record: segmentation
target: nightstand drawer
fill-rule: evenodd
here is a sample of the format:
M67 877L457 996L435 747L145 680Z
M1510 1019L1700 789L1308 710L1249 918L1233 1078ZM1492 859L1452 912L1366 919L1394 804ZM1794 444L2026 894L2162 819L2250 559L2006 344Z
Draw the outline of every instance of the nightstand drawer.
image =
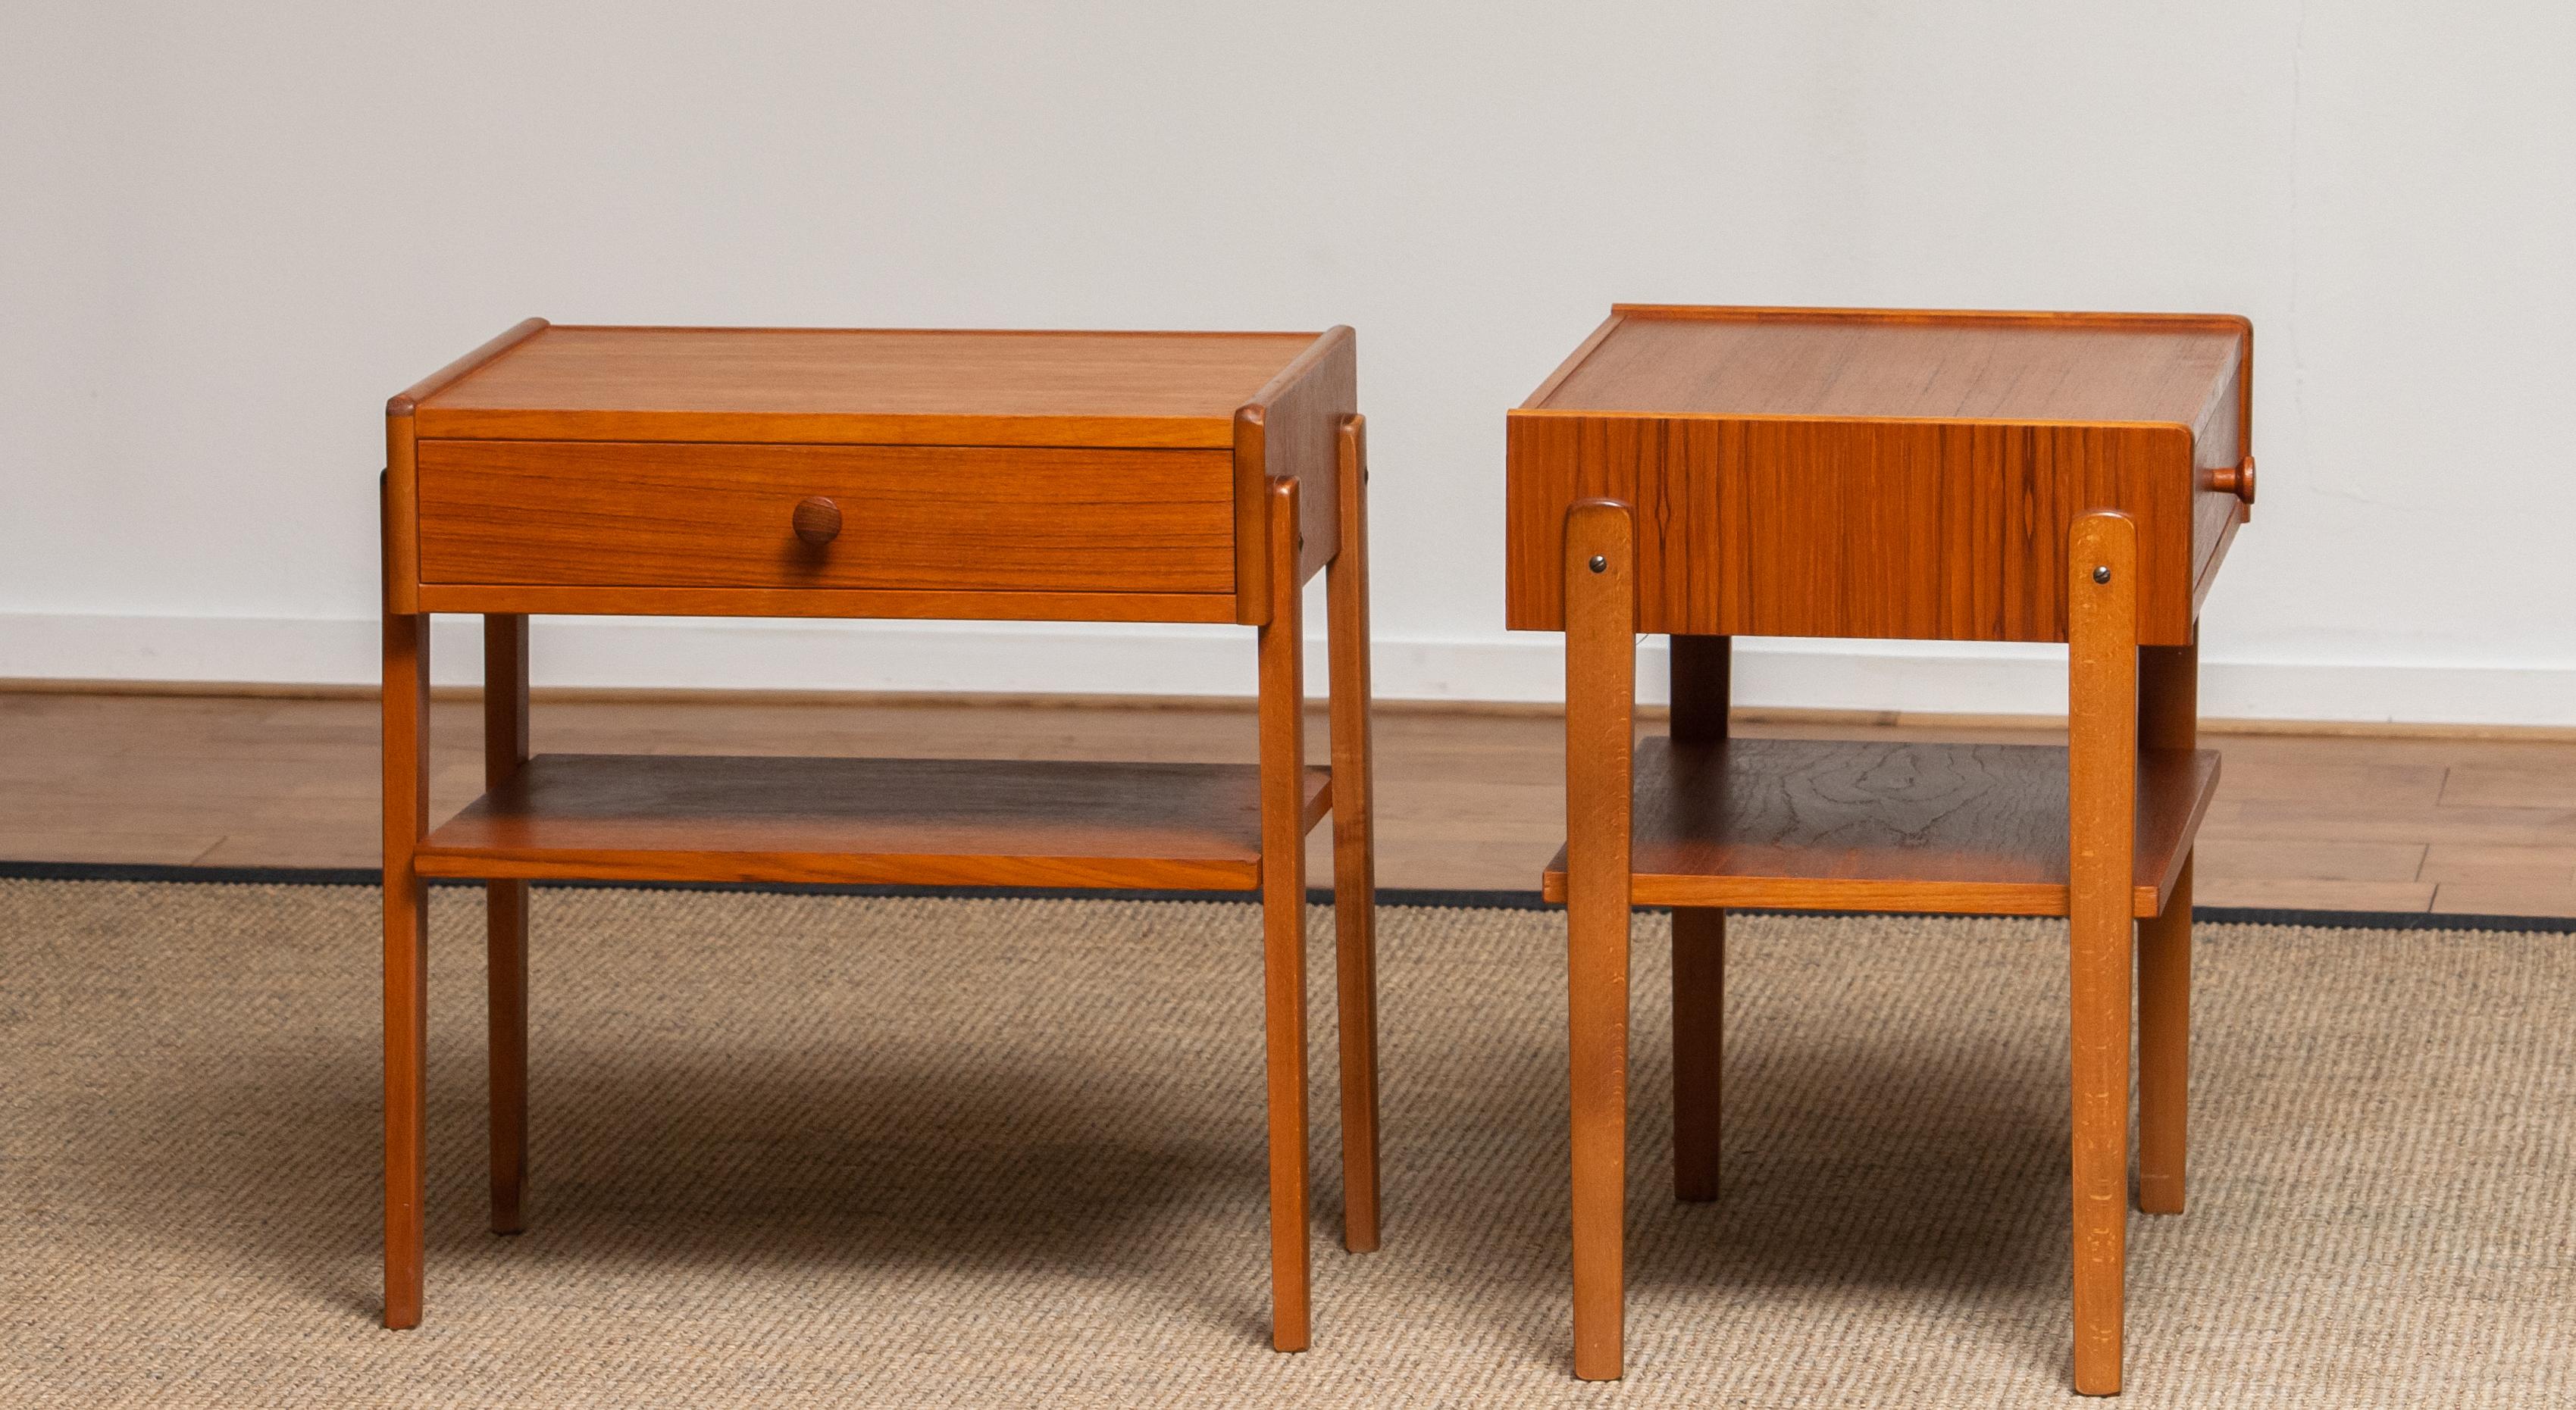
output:
M423 439L417 449L418 564L424 584L1232 594L1236 586L1232 457L1228 451L912 446L457 440Z

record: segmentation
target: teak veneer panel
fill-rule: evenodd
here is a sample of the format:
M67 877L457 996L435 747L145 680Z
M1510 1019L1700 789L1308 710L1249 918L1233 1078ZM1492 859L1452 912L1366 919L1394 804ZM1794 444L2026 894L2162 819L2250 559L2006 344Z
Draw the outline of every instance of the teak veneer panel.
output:
M417 449L419 562L423 583L1168 593L1232 594L1235 574L1232 458L1224 451L451 440L423 439ZM790 521L797 504L811 495L831 499L844 517L838 536L819 546L799 540Z
M1340 325L1318 338L1237 414L1235 432L1238 580L1247 605L1267 599L1255 589L1267 581L1267 539L1263 529L1264 486L1270 481L1290 478L1298 483L1298 579L1301 583L1334 557L1339 541L1338 451L1343 422L1357 411L1355 334ZM1266 614L1244 616L1247 623L1268 621Z
M1835 422L1725 418L1570 416L1516 417L1508 424L1510 559L1508 626L1552 630L1562 622L1561 584L1537 567L1560 556L1562 505L1598 497L1632 505L1637 517L1638 631L1697 635L2059 641L2066 635L2063 585L2066 523L2085 507L2117 506L2141 522L2145 614L2178 640L2187 634L2192 597L2189 438L2175 428L1871 420Z
M1316 334L1143 333L544 326L414 402L422 437L746 441L1231 448L1235 414L1318 339Z
M2068 751L2054 746L1736 739L1700 746L1650 737L1636 747L1632 834L1633 903L1647 905L2064 915L2068 900ZM2156 915L2173 886L2218 781L2215 751L2140 750L2136 806L2135 915ZM1542 881L1548 900L1564 899L1564 857L1559 854Z
M541 754L429 836L416 853L419 873L429 876L1087 887L1256 889L1262 868L1258 773L1254 766L1051 761ZM1304 822L1311 827L1330 805L1329 770L1307 769Z
M2106 507L2139 524L2141 637L2149 645L2180 645L2242 511L2240 500L2210 487L2210 471L2245 459L2251 332L2241 318L2192 315L2017 315L1624 306L1508 420L1508 625L1516 629L1562 629L1560 558L1565 508L1588 497L1629 503L1638 517L1638 630L1655 633L2064 641L2063 557L2074 516Z
M1608 332L1563 376L1526 404L1530 409L1747 416L2169 423L2197 429L2218 409L2212 395L2237 368L2246 324L2228 316L1994 314L1849 310L1770 310L1622 305L1615 309Z

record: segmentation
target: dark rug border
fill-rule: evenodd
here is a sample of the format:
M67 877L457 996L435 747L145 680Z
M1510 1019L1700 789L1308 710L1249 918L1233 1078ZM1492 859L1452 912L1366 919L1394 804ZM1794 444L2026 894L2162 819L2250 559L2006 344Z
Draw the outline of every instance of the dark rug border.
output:
M880 897L1082 899L1169 901L1248 901L1258 898L1255 892L1125 889L954 887L804 883L539 880L536 886L587 889L629 889ZM369 868L205 866L162 864L0 861L0 879L75 881L320 886L377 886L381 874ZM2389 930L2463 930L2576 934L2576 917L2456 914L2245 907L2194 907L2195 922L2217 924L2258 924ZM1382 888L1376 894L1381 906L1561 911L1562 904L1543 901L1537 891L1450 889ZM1309 890L1310 901L1323 904L1333 898L1329 887ZM473 887L478 881L441 879L432 885Z

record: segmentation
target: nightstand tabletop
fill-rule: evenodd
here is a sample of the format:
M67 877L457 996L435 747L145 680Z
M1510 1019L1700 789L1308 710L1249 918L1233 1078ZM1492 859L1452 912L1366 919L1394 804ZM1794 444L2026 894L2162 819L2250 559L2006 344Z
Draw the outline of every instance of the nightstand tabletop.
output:
M548 325L445 385L418 397L415 412L422 437L1080 446L1230 448L1235 416L1323 334L688 328Z
M2242 332L2233 322L2087 316L2018 319L1991 315L1889 314L1874 319L1843 311L1762 311L1620 306L1598 341L1527 406L1534 409L1696 415L1961 419L2201 425L2238 365Z

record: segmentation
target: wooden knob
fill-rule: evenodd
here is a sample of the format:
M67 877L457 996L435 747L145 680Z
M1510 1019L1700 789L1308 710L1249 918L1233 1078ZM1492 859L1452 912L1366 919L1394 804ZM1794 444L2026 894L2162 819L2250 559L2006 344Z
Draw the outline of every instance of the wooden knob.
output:
M842 528L842 513L834 501L827 497L813 496L797 502L792 515L793 532L803 542L816 548L828 544L836 538Z
M2256 495L2256 466L2253 457L2248 456L2239 467L2222 467L2212 471L2210 488L2220 492L2236 494L2248 507L2254 503Z

